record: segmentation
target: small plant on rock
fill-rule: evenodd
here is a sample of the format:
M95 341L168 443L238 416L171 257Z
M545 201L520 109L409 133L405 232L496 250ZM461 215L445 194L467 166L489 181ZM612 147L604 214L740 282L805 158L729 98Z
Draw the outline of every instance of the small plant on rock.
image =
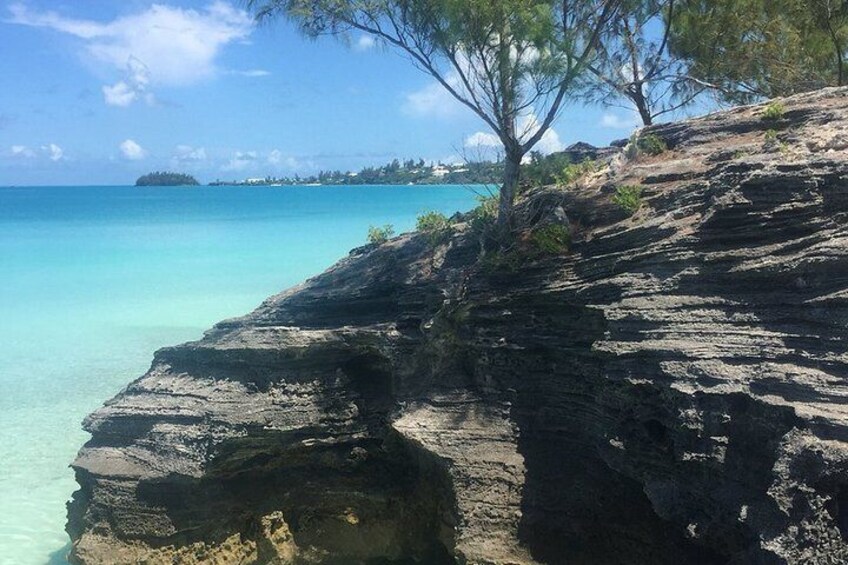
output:
M641 207L643 203L642 196L642 190L641 186L625 185L616 188L616 193L612 196L612 201L626 211L631 215L635 214Z
M566 186L570 185L588 174L595 172L597 169L597 164L592 159L587 159L579 163L571 163L565 166L560 174L556 178L558 184Z
M658 136L654 134L640 135L636 143L637 148L640 154L644 154L653 156L664 153L668 148L666 143Z
M481 270L485 273L490 274L502 273L511 274L518 272L526 258L518 249L510 249L508 250L497 250L489 252L482 256L480 263Z
M425 234L429 243L433 246L443 243L449 239L453 231L450 221L445 215L439 212L429 211L418 216L416 228Z
M529 240L536 251L541 254L548 255L556 255L564 253L569 250L571 243L571 234L569 229L565 225L557 224L549 224L535 229L531 232Z
M761 115L761 119L765 121L775 121L783 119L786 111L785 105L781 102L775 101L766 106Z
M495 223L498 213L499 198L497 194L483 195L478 194L476 198L478 202L478 206L471 211L470 216L471 228L478 232L484 231Z
M626 158L633 159L641 155L648 155L653 156L661 154L668 150L668 147L664 140L655 134L643 134L645 135L634 134L631 139L626 152Z
M373 245L380 245L388 241L395 233L393 225L387 224L381 227L369 226L367 238L369 243Z
M764 145L765 149L773 151L775 149L785 154L789 151L789 145L785 142L779 139L777 131L771 129L766 132L764 139Z

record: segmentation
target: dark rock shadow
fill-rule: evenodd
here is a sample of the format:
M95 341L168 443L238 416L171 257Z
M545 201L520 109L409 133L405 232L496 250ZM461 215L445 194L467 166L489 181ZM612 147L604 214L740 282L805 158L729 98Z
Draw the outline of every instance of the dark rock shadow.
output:
M46 565L69 565L69 560L68 562L67 557L71 550L72 544L69 542L64 546L60 549L54 551L50 553L47 560Z

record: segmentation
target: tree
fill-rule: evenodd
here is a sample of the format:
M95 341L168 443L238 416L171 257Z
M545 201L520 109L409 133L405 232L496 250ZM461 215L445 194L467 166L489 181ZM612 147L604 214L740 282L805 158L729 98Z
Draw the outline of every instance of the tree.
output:
M844 57L848 34L848 7L845 0L682 0L674 15L669 46L674 54L690 62L689 73L692 78L717 90L727 101L740 102L766 97L782 96L832 85L842 85L846 81Z
M669 52L668 46L676 0L624 0L601 43L597 60L588 67L597 80L588 82L587 99L608 104L623 99L636 109L644 125L651 125L656 118L683 108L693 102L707 87L691 79L688 75L685 61Z
M505 158L503 185L500 192L498 221L501 226L508 225L519 181L521 161L550 127L596 53L600 40L622 0L248 0L259 20L276 17L288 18L312 37L326 34L341 35L356 31L371 35L408 56L417 67L430 75L455 98L472 111L495 132L503 145Z
M817 42L820 46L825 46L824 51L820 56L827 57L829 51L832 62L836 69L835 74L836 86L842 86L846 84L845 52L848 41L848 3L844 0L808 0L806 3L808 7L810 18L810 28L808 32L816 33L820 36Z
M136 180L136 186L195 186L199 184L197 180L192 176L186 174L169 172L158 171L143 175Z

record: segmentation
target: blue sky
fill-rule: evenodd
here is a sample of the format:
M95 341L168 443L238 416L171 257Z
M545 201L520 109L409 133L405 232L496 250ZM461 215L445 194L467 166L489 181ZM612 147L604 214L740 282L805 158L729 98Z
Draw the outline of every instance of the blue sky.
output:
M309 41L283 22L255 27L240 3L221 0L87 1L25 0L0 5L0 185L130 184L141 174L154 170L176 170L193 174L202 182L270 175L312 174L320 169L354 170L400 157L454 162L487 131L481 121L448 97L430 77L413 68L405 58L356 34L343 42L331 38ZM578 140L599 144L627 136L635 124L634 115L621 108L575 106L567 107L541 148L550 152Z

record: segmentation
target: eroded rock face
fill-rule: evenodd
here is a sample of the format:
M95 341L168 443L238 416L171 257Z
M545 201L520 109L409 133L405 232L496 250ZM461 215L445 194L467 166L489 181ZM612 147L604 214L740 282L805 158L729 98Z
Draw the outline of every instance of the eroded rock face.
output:
M73 464L81 487L68 511L74 559L83 563L390 563L844 563L848 559L848 197L848 90L830 90L786 100L786 117L767 123L756 106L651 129L670 149L657 157L614 157L609 168L567 191L549 188L527 196L519 210L528 230L561 208L575 230L571 253L512 263L479 260L480 242L467 226L434 251L422 236L404 236L378 248L359 250L327 272L263 303L253 314L217 325L200 341L159 351L149 372L84 421L92 437ZM644 206L630 218L611 201L616 186L643 185Z

